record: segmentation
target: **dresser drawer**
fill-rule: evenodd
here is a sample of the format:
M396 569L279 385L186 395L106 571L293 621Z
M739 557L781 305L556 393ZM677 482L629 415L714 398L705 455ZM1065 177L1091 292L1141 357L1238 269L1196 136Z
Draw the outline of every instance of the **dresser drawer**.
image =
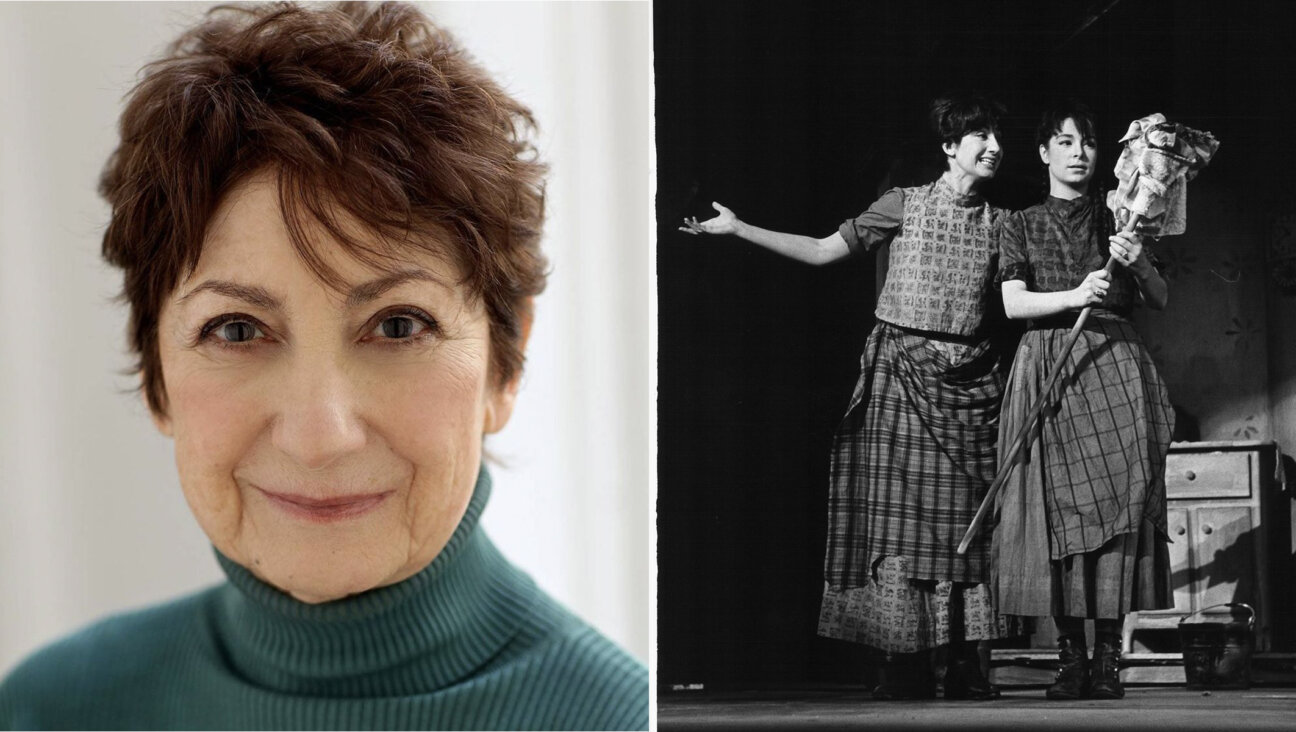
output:
M1207 452L1208 453L1171 454L1167 456L1166 476L1167 498L1172 499L1199 498L1245 498L1251 495L1252 472L1251 463L1253 456L1251 452Z

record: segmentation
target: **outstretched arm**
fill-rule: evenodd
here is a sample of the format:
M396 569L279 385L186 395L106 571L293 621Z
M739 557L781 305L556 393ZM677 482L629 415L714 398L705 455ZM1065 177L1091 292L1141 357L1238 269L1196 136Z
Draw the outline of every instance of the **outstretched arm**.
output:
M829 236L818 239L808 236L772 231L751 225L738 219L731 210L714 201L712 205L718 213L716 217L700 222L695 218L687 218L679 230L692 234L731 234L796 260L810 264L821 265L840 260L851 254L849 248L839 231Z

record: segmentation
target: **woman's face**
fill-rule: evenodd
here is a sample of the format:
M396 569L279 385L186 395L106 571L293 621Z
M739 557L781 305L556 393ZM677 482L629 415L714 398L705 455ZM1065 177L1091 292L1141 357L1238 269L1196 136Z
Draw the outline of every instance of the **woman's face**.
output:
M1047 166L1049 175L1052 180L1074 189L1085 189L1093 175L1097 157L1096 141L1092 138L1083 136L1072 118L1068 118L1062 124L1057 134L1050 138L1047 145L1041 146L1039 150L1041 159Z
M199 263L170 296L159 317L160 354L170 413L156 419L160 430L173 438L182 489L201 526L219 550L267 582L308 603L327 601L399 581L423 569L443 548L465 512L478 474L483 434L501 429L510 414L517 382L498 388L489 370L489 325L480 300L465 295L457 268L441 257L411 253L397 277L371 269L346 255L319 226L312 229L325 259L347 281L341 293L328 288L299 259L288 238L273 176L261 174L234 189L212 219Z
M1002 159L1002 152L993 129L967 132L957 144L950 142L944 143L943 148L948 159L951 171L957 174L977 180L985 180L993 177Z

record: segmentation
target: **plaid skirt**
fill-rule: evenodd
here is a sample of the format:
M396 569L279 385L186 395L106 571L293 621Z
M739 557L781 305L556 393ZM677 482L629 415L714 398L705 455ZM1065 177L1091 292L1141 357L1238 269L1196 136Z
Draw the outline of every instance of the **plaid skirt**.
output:
M1146 348L1129 322L1111 315L1088 319L1034 430L1017 457L997 500L997 518L991 555L999 611L1013 615L1117 618L1128 611L1171 607L1164 471L1174 418L1167 391ZM1069 333L1067 327L1029 329L1020 343L1003 406L1000 439L1005 446L1014 438L1043 386L1047 374Z
M973 584L911 579L905 557L896 556L883 559L875 570L876 578L862 587L836 591L825 582L817 635L867 645L888 653L908 653L937 648L955 639L970 640L992 639L1014 634L1003 617L997 615L988 583Z
M901 556L910 579L975 583L988 582L988 526L963 556L954 553L996 471L995 439L1003 381L997 350L987 341L964 342L917 333L880 321L869 337L861 361L861 374L846 414L835 435L831 463L825 580L831 588L840 590L864 586L874 579L874 569L884 557Z

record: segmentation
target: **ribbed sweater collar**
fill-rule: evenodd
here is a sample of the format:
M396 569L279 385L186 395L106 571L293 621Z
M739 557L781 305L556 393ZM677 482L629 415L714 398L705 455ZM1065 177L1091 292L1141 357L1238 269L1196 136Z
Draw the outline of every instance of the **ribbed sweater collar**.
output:
M257 686L290 694L353 697L391 696L430 693L468 677L496 656L517 633L537 595L533 582L504 559L477 525L492 488L489 475L483 466L465 515L445 548L426 569L399 583L336 601L314 605L303 603L254 577L249 571L217 552L218 561L231 582L220 591L213 618L217 642L235 672Z

